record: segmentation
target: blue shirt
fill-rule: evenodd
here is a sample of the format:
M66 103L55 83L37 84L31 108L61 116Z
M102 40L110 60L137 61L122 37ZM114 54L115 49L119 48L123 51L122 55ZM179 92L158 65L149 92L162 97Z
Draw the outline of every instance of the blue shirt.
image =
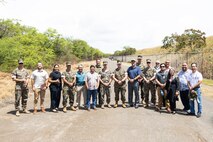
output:
M127 71L128 75L129 78L132 79L133 79L139 75L141 75L142 72L141 71L140 67L136 66L134 69L131 65L131 67L129 67Z
M78 86L85 85L85 73L83 72L79 72L79 70L76 74L76 85Z
M180 91L190 90L189 89L187 84L187 80L189 76L192 71L188 69L188 70L184 72L184 71L181 70L178 74L180 85Z

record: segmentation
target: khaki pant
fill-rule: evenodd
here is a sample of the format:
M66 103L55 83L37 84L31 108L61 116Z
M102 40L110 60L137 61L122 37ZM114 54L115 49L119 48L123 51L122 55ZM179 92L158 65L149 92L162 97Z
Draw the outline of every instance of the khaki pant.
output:
M37 104L40 96L40 106L41 108L44 107L44 103L45 95L46 90L43 90L39 88L37 88L34 93L34 109L37 109Z
M76 86L77 93L76 104L79 108L82 104L81 103L81 97L83 94L83 97L84 103L83 103L85 107L86 103L86 87L84 86Z
M170 100L166 99L167 95L167 91L165 89L161 89L161 88L162 87L157 87L158 101L158 106L160 109L163 105L163 98L164 96L166 103L165 101L166 105L166 108L169 108L170 106L169 101ZM163 91L164 95L163 97L161 94L161 90Z

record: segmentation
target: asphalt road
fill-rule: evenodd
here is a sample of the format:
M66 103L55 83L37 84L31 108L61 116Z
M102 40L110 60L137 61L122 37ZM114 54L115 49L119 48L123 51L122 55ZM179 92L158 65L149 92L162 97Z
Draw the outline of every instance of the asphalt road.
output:
M119 142L117 141L125 142L140 142L144 141L149 142L165 142L169 141L178 142L182 141L185 142L203 142L207 141L209 142L213 141L213 103L210 99L203 97L203 114L201 118L197 118L194 116L189 116L180 110L175 115L164 112L161 113L157 112L152 108L146 109L141 106L137 109L133 108L122 108L121 106L117 108L105 108L104 110L99 108L97 111L91 110L90 112L83 110L79 110L75 112L71 111L64 113L61 111L58 113L49 112L48 110L50 102L49 95L49 89L46 96L45 105L47 109L46 113L39 112L35 115L31 114L23 114L19 117L15 117L14 104L9 104L2 108L0 108L0 141L3 142L17 141L15 142L42 141L57 141L64 142L62 141L77 142ZM32 112L33 104L33 97L31 93L28 103L28 107ZM109 61L109 66L112 71L116 68L116 61ZM180 101L176 103L178 109L183 109ZM114 93L112 93L111 102L112 106L114 103Z

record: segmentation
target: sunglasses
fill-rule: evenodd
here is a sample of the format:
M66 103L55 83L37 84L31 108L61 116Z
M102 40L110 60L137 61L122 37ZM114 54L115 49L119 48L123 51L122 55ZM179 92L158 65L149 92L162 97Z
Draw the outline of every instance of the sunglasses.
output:
M150 64L152 62L147 62L147 64Z
M162 67L166 67L164 66L159 66Z

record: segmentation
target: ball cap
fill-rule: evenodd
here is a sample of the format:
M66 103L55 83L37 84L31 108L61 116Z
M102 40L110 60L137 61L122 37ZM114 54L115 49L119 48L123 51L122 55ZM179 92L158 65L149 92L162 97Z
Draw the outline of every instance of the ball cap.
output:
M117 64L121 64L121 61L119 60L118 59Z
M136 62L136 60L135 59L131 59L131 62Z
M71 65L71 63L72 62L68 61L67 60L66 65Z
M137 59L139 60L142 59L142 55L138 55Z
M108 62L107 61L103 61L103 64L108 64Z
M151 63L151 59L147 59L146 62Z
M79 63L78 68L83 68L83 66L84 65L80 64Z
M19 64L23 63L22 64L24 63L22 59L19 59L18 62Z
M156 60L156 63L160 63L160 61L158 60Z

